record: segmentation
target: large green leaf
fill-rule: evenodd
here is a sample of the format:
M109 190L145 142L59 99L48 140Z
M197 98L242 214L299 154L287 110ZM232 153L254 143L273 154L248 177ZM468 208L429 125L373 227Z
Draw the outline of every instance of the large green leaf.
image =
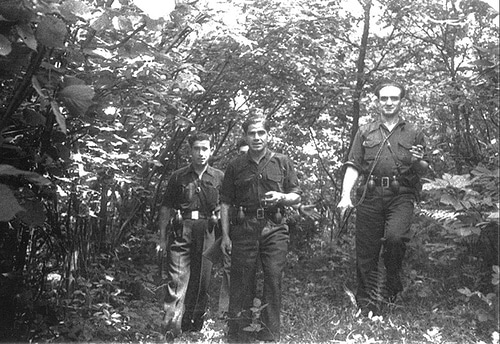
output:
M23 112L23 118L26 125L31 126L41 126L45 125L46 121L46 119L40 112L30 109L24 109Z
M460 202L460 201L455 198L454 196L447 194L443 194L441 197L440 202L444 204L454 206L452 207L456 210L460 210L464 208L463 207Z
M110 27L112 27L112 22L113 16L108 13L109 12L104 12L103 14L96 19L91 23L90 27L95 30L98 31L104 30Z
M67 28L65 23L61 19L51 16L43 16L40 22L37 27L36 36L38 40L42 45L53 48L64 48L64 43L66 38L67 32Z
M19 204L16 198L10 188L6 185L0 183L0 222L4 222L9 221L14 218L17 213L24 210Z
M12 51L12 45L11 43L4 35L0 34L0 55L6 56L7 55Z
M19 36L23 41L29 48L35 51L37 50L37 42L34 34L30 24L19 24L15 27L17 27L17 31Z
M24 223L30 227L41 226L44 224L46 218L44 208L41 202L37 200L26 200L23 204L23 208L26 209L17 213L17 217Z
M89 6L81 1L73 0L65 0L59 8L62 16L66 19L75 22L80 18L86 19L90 17L90 10Z
M0 20L4 20L21 23L28 23L33 15L29 8L23 6L23 2L18 0L0 0Z
M0 164L0 176L3 175L18 176L22 176L31 181L39 185L47 185L51 184L50 180L49 180L42 176L37 173L33 172L20 170L10 165L4 164Z
M92 99L94 96L94 90L90 86L84 85L74 84L64 88L59 92L58 97L66 108L67 108L70 114L77 117L84 115L87 110L93 103Z
M62 87L63 89L69 86L76 85L85 85L85 81L79 78L71 76L65 76L63 80Z

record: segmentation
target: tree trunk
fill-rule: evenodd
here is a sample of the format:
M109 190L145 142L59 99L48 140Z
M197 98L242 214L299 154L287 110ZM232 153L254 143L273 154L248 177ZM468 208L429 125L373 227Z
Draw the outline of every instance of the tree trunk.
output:
M359 127L360 107L360 101L363 88L365 84L365 62L368 45L368 40L370 25L371 0L362 3L364 10L364 21L363 30L360 47L358 58L356 64L356 84L353 99L353 113L352 111L353 120L350 135L350 141L351 143L345 157L346 160L356 133Z
M14 229L10 228L8 222L0 222L0 251L3 257L0 263L0 273L4 276L0 280L0 338L8 340L14 336L13 330L15 317L15 296L19 291L21 271L15 271L15 257L18 252L17 249L18 248L17 233Z
M460 175L463 170L463 160L461 157L461 151L460 147L462 146L462 128L460 112L458 106L459 105L452 105L452 112L454 120L455 131L454 140L454 149L453 147L456 173Z

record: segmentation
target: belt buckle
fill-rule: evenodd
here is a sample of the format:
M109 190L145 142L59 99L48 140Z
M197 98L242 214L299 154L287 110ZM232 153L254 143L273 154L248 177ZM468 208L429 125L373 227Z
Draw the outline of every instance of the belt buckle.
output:
M191 214L190 218L194 220L198 220L199 218L199 211L197 210L193 210L192 212L191 210Z
M389 177L382 177L381 180L381 186L384 188L388 188L389 186Z
M265 217L265 212L264 208L258 208L256 212L256 218L259 219L264 219Z

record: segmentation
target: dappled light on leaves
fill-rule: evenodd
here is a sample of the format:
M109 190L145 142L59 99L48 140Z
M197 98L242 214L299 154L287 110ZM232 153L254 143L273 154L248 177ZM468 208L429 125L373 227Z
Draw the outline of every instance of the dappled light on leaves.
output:
M168 20L170 14L175 8L176 4L176 0L165 0L161 1L149 0L133 0L133 3L152 19L156 19L163 18Z
M441 2L389 1L371 6L371 17L364 18L363 5L345 1L298 0L234 1L75 0L53 1L0 0L0 252L0 290L7 293L0 299L0 318L12 321L3 332L14 341L149 342L160 340L162 291L164 286L155 249L158 238L156 218L166 180L174 170L186 164L187 136L195 128L213 135L215 151L210 164L222 170L235 154L243 120L251 110L266 115L273 125L272 149L288 154L297 166L305 204L313 204L319 216L312 219L294 217L290 224L290 251L283 289L284 342L494 342L499 340L494 320L498 313L498 161L498 11L482 1ZM342 229L337 211L344 163L355 128L376 116L372 84L384 76L403 80L408 89L404 118L421 126L428 137L431 171L426 177L409 244L405 289L401 303L381 304L385 314L363 315L355 303L354 213ZM206 325L200 333L182 335L185 342L224 342L225 324L210 308ZM260 329L260 314L265 305L258 296L253 307L251 332ZM386 292L375 275L371 283L377 295ZM211 295L217 295L220 277L215 271ZM367 40L360 40L367 20Z

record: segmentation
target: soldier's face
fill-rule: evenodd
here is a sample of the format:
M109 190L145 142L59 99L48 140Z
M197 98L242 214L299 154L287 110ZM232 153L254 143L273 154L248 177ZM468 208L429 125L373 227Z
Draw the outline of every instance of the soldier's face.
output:
M263 150L267 147L269 139L269 132L265 129L264 124L260 122L261 123L250 124L245 135L245 139L248 144L250 151L259 152Z
M211 150L210 141L208 140L202 140L200 141L196 141L192 144L191 149L191 151L192 163L199 166L202 166L207 164L212 152Z
M383 116L388 117L392 117L396 116L399 112L401 108L401 89L397 87L393 86L386 86L380 90L379 95L377 102L379 108Z

